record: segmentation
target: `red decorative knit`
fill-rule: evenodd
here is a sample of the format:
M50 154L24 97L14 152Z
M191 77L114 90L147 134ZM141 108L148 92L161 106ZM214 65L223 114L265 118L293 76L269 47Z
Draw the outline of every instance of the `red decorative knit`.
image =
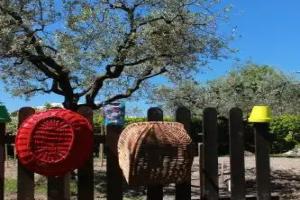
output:
M60 176L70 171L81 167L87 159L91 156L93 144L93 135L92 128L87 119L77 113L63 109L53 109L45 112L34 114L23 122L18 131L16 138L16 149L19 161L27 168L32 171L47 176Z

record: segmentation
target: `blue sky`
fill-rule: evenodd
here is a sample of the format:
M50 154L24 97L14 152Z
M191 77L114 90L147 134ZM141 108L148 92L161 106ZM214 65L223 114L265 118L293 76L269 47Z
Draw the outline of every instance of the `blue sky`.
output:
M225 0L223 4L232 4L233 8L230 15L230 19L227 24L221 26L220 32L227 32L233 28L236 28L236 39L231 43L231 47L238 49L238 52L229 59L216 62L212 61L209 69L204 69L198 76L198 80L204 81L216 78L223 75L230 70L238 58L241 62L249 60L259 64L266 64L271 65L287 73L292 74L300 78L300 74L295 74L296 71L300 71L300 9L300 0L275 0L271 1L251 0ZM62 98L55 95L48 95L36 96L29 101L25 101L16 97L12 97L3 90L3 84L0 82L0 101L4 103L10 112L24 106L34 106L43 105L47 102L62 102ZM134 102L134 104L145 108L145 104L142 102ZM132 102L129 106L133 104Z

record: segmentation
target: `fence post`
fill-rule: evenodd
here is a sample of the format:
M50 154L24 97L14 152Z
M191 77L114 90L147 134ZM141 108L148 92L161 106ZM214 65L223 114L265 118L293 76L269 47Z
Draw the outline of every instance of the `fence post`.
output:
M50 200L66 200L70 199L69 189L70 173L69 173L64 176L58 177L48 177L48 182L47 187L48 185L47 199Z
M0 126L0 200L4 200L4 191L5 173L5 140L4 142L5 136L5 123L2 123L1 121Z
M229 121L229 130L230 152L230 166L231 180L230 178L231 184L231 199L234 200L241 200L245 199L245 177L244 154L244 141L243 120L242 111L238 108L233 108L230 110Z
M24 168L18 160L18 164L17 183L17 200L34 200L34 173L28 170L25 167ZM28 107L24 107L19 110L18 121L18 125L20 126L22 122L35 113L35 110L32 108Z
M218 136L217 119L217 113L215 109L213 108L205 108L203 112L203 123L204 145L204 170L203 168L204 176L204 199L213 200L217 200L219 195L218 180L218 145L217 140Z
M269 134L268 129L269 131L269 124L267 123L254 123L255 141L255 145L256 167L256 171L257 193L257 199L260 200L270 200L271 198L270 172L270 160L269 153L270 149Z
M205 186L204 179L204 147L203 143L199 143L198 145L198 149L199 153L198 152L199 160L199 177L200 185L199 183L200 187L200 199L203 200L204 198L204 184Z
M190 133L191 125L191 112L185 107L179 107L176 111L176 121L182 123L188 134L192 134ZM189 180L185 183L180 184L176 184L175 189L176 187L176 200L190 200L191 198L191 177L189 177Z
M157 185L153 186L148 186L147 191L147 200L162 200L163 198L163 186L161 185ZM163 112L160 108L154 107L153 107L148 110L147 117L148 121L163 121Z
M78 169L78 200L93 200L94 198L94 175L93 156L93 152L90 156L90 157L82 168ZM82 115L89 120L90 123L93 124L93 111L91 108L87 107L81 107L78 109L78 113Z
M106 146L107 150L107 200L122 200L123 196L123 190L122 186L123 178L122 172L119 166L118 158L117 145L120 134L122 130L122 127L118 126L111 125L107 126Z

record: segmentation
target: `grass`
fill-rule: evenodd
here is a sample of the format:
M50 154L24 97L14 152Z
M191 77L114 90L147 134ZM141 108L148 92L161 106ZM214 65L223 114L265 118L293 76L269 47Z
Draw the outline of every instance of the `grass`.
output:
M46 196L47 190L47 181L46 177L39 177L35 182L35 193L38 194L45 194ZM17 193L17 180L15 179L7 179L6 177L5 182L5 193L8 194L13 194ZM70 185L70 189L71 195L76 195L77 191L77 186L75 181L73 180L71 180Z
M17 191L17 180L15 179L5 179L5 193L16 193Z

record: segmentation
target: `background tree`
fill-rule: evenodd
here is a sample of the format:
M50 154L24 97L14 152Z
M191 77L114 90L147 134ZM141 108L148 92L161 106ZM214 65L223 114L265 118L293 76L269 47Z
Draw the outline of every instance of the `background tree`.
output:
M188 107L193 111L195 115L201 115L201 109L208 106L212 106L217 108L220 115L227 116L229 109L236 106L241 108L244 112L245 116L248 114L254 105L265 104L270 106L274 115L289 114L300 114L299 104L300 102L300 82L270 66L264 65L259 65L252 63L247 63L242 66L230 72L224 76L209 82L205 85L201 85L190 81L182 83L181 85L175 88L163 86L156 89L154 97L154 101L158 102L162 102L163 106L171 109L176 105L180 104Z
M0 77L4 81L6 89L14 95L28 98L38 93L54 93L64 97L64 108L76 109L79 103L84 101L86 105L96 108L100 108L105 104L116 100L129 97L140 88L144 88L151 83L149 79L159 75L163 75L173 82L190 77L211 58L217 58L223 55L227 49L225 40L218 35L217 26L219 20L223 15L223 10L219 10L215 5L217 1L197 0L95 0L91 1L75 0L26 0L0 0Z
M208 89L200 84L194 81L187 80L182 82L175 87L165 86L160 86L155 89L150 98L152 102L158 104L170 115L175 112L176 108L179 106L184 106L190 109L192 113L195 118L199 118L202 114L202 109L208 106L209 102L208 93Z
M284 113L299 114L300 92L300 82L292 77L281 72L268 65L259 65L251 63L246 63L245 65L238 69L232 71L226 76L209 83L211 97L210 102L218 107L221 113L226 113L232 107L236 106L242 108L245 114L249 113L254 105L266 104L270 106L274 115L281 115Z

